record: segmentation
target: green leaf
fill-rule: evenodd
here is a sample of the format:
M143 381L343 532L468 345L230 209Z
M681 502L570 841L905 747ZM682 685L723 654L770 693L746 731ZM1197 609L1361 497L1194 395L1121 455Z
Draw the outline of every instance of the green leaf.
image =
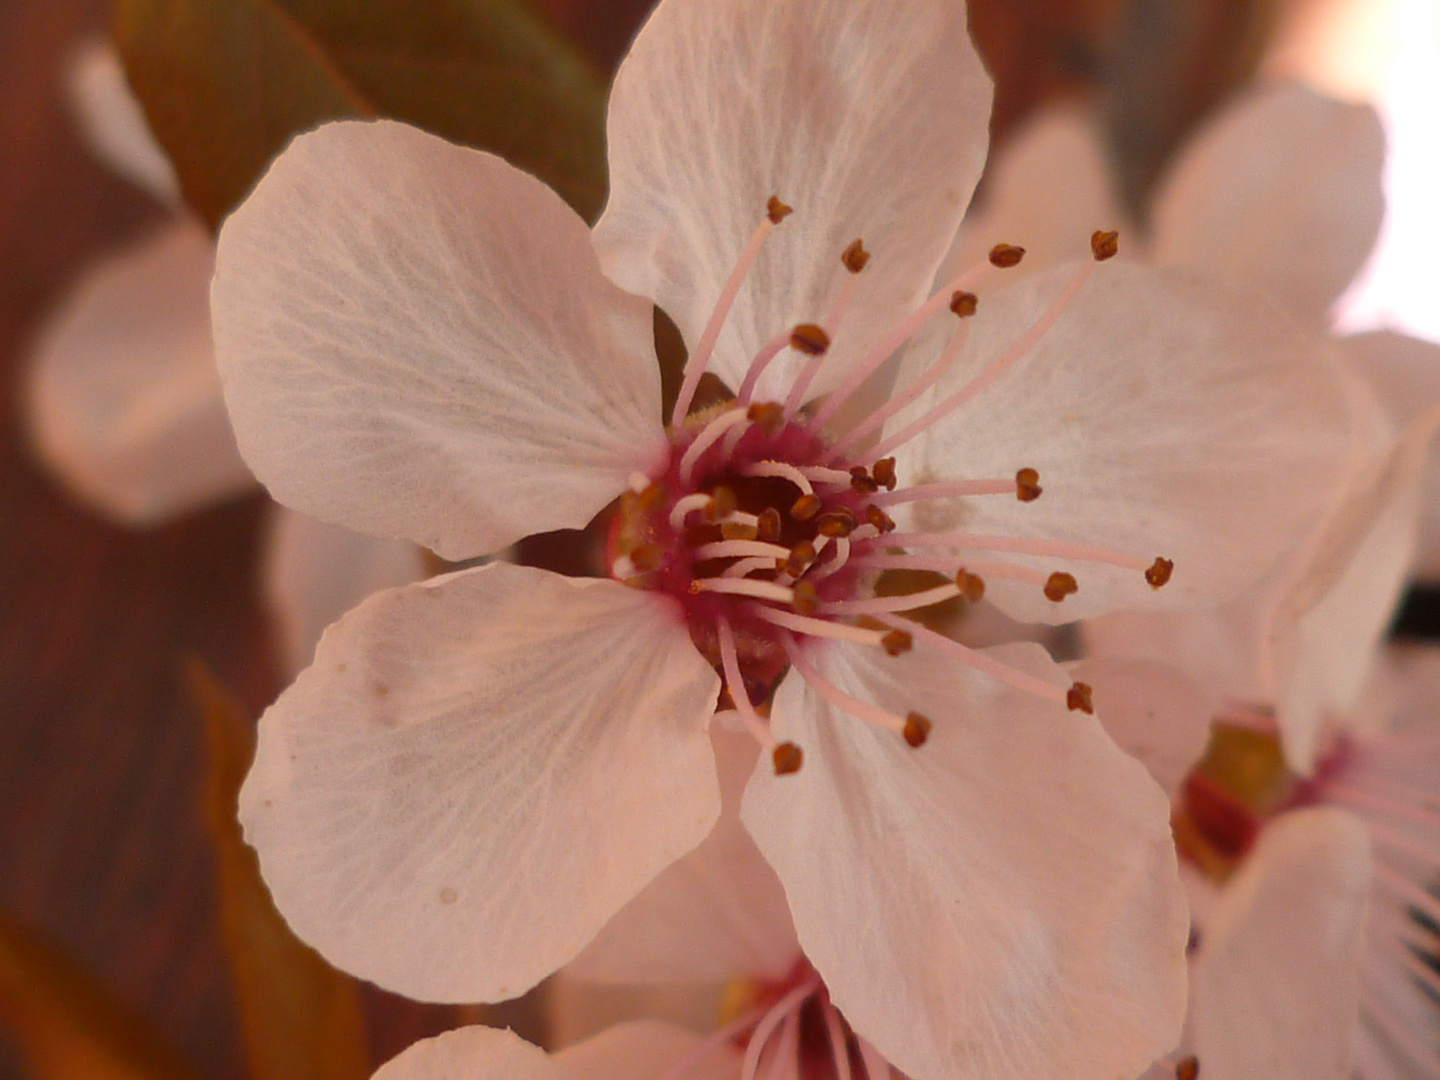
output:
M316 952L295 938L274 906L261 876L256 853L244 843L237 817L238 792L254 755L255 723L197 661L188 674L205 720L209 753L205 805L218 862L222 933L232 964L244 1035L254 1080L363 1080L370 1075L366 1031L356 982L329 966Z
M142 1018L97 981L63 949L4 913L0 913L0 1017L12 1030L36 1080L199 1080L197 1076Z
M330 118L383 116L403 120L459 143L495 152L550 184L583 215L592 219L604 201L604 83L583 57L516 0L118 0L115 33L131 85L144 106L151 127L176 166L188 202L214 227L243 199L270 161L294 135Z

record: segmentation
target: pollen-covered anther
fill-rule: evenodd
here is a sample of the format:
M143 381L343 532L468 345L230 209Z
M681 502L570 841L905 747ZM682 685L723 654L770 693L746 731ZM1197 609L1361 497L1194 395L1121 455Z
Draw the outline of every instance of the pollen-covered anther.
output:
M895 490L898 480L896 469L896 459L892 456L875 461L871 470L871 474L876 482L881 486L891 491Z
M1074 576L1067 572L1054 572L1049 577L1044 586L1044 595L1053 602L1062 602L1065 597L1078 592L1078 584Z
M903 737L909 746L917 749L925 744L933 728L932 722L920 713L910 712L905 719L903 730Z
M892 532L897 528L896 523L883 510L873 505L867 505L863 512L866 523L870 524L881 534Z
M768 434L776 434L785 424L784 406L776 402L752 403L747 410L747 419L761 427Z
M1094 715L1093 702L1092 698L1093 690L1091 686L1085 683L1076 681L1066 692L1066 705L1069 710L1082 712L1088 715Z
M846 270L853 274L858 274L864 270L870 259L871 255L864 247L862 239L857 238L848 245L842 253L841 260Z
M777 744L772 752L773 765L776 775L785 775L797 773L801 768L803 761L803 752L799 746L792 742L787 741Z
M793 597L791 601L791 607L798 614L807 616L815 614L819 607L819 595L813 582L801 580L793 586Z
M1090 243L1093 257L1097 262L1113 258L1118 252L1118 231L1111 230L1107 231L1096 230L1092 235Z
M981 577L961 567L955 577L955 584L960 591L960 595L968 602L972 604L980 602L985 594L985 582Z
M788 557L783 560L777 560L777 568L793 577L799 577L815 560L818 554L815 545L809 541L801 541L792 548Z
M843 507L836 510L821 514L816 520L817 533L834 538L847 537L855 530L859 523L854 513Z
M1173 561L1158 556L1150 567L1145 570L1144 575L1147 582L1152 588L1158 590L1170 580L1174 567Z
M1177 1061L1175 1067L1175 1075L1178 1080L1198 1080L1200 1073L1199 1062L1197 1056L1191 1055Z
M1005 269L1012 268L1020 263L1025 253L1025 248L1014 245L1002 243L994 246L989 253L988 257L991 264L998 268Z
M1028 467L1018 470L1015 477L1016 485L1016 495L1020 502L1031 502L1039 498L1044 489L1039 485L1039 474L1037 470Z
M661 562L663 554L662 550L656 543L645 543L640 545L628 554L634 569L639 573L647 573L658 568Z
M962 290L958 290L952 293L949 306L952 313L959 317L964 318L974 316L978 309L978 297L974 293Z
M889 656L898 656L909 651L913 648L913 634L907 631L896 629L885 634L881 641L881 646Z
M796 522L807 522L814 518L822 506L821 499L812 493L801 496L791 507L790 515Z
M879 491L880 485L878 481L874 479L863 465L857 465L850 468L851 484L852 489L861 494L872 494Z
M758 525L740 521L726 521L720 525L721 535L724 540L755 540L759 539Z
M790 345L797 351L812 356L819 356L824 354L830 346L830 337L823 328L815 324L799 324L791 330Z
M774 543L779 539L783 523L779 511L772 507L763 511L758 515L756 525L757 539L770 543Z
M704 508L703 515L706 521L712 524L719 522L735 513L738 507L738 502L734 490L723 485L716 488L711 494L710 500Z
M767 202L767 216L772 223L778 224L793 212L793 207L784 203L776 196L772 195Z

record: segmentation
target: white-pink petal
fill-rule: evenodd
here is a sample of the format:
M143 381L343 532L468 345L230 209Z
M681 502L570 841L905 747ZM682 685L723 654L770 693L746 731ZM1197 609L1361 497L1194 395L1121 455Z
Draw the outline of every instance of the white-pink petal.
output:
M811 652L817 670L843 692L897 712L920 711L935 724L928 742L917 751L899 736L830 707L792 671L778 690L771 718L777 737L795 741L806 755L799 773L780 777L760 766L746 791L742 819L785 884L800 942L848 1021L902 1072L919 1080L996 1080L1084 1071L1093 1076L1134 1076L1177 1042L1184 1011L1186 917L1164 795L1139 764L1119 751L1094 719L917 651L895 658L851 645L829 645ZM989 649L986 654L1059 686L1070 682L1037 645Z
M1346 1080L1350 1075L1357 1028L1370 870L1369 840L1363 824L1343 811L1316 807L1282 815L1266 828L1234 879L1223 890L1212 913L1192 969L1189 1038L1207 1080Z
M607 273L623 287L652 299L674 319L692 350L701 336L726 281L774 195L795 209L768 239L735 303L710 366L732 389L738 387L751 359L765 343L794 324L824 322L847 277L840 254L859 237L873 257L811 393L823 393L888 328L922 300L949 245L984 162L992 86L969 39L963 2L947 0L665 0L641 31L615 79L608 122L611 195L595 237ZM803 358L789 352L776 359L761 380L759 397L782 397Z
M525 1080L567 1080L566 1073L545 1051L525 1041L511 1031L476 1025L455 1029L413 1044L378 1070L371 1080Z
M152 525L252 489L255 481L237 451L225 409L211 341L208 289L214 262L214 245L198 222L177 218L137 245L107 259L83 275L40 333L26 387L28 416L34 445L43 462L85 503L110 518L130 525Z
M1360 270L1378 235L1384 208L1381 180L1385 151L1384 133L1374 108L1337 102L1298 84L1280 83L1255 89L1222 111L1184 149L1161 184L1152 210L1155 258L1160 262L1193 267L1240 290L1255 290L1279 299L1297 316L1318 327L1326 324L1328 310Z
M529 533L583 525L622 490L632 470L647 467L664 448L650 306L617 289L600 274L586 225L545 185L500 160L393 122L340 122L296 138L222 229L212 298L217 356L242 453L279 501L324 520L380 536L411 539L455 560L489 553Z
M692 645L678 614L662 599L606 581L562 578L549 572L499 563L376 594L325 632L311 666L261 719L256 761L241 792L240 816L277 905L295 931L340 967L407 996L436 1001L494 1001L518 995L574 957L606 921L660 871L702 841L721 808L707 726L720 681Z

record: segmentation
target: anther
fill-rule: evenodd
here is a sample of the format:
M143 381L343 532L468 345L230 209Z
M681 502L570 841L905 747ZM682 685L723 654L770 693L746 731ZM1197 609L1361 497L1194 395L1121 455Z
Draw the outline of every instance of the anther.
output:
M1198 1080L1200 1073L1198 1057L1191 1055L1179 1060L1175 1066L1175 1073L1177 1080Z
M792 207L784 203L776 196L772 195L767 202L767 215L772 224L778 224L793 211Z
M766 402L751 404L747 411L747 420L757 424L768 434L772 435L779 431L785 422L783 406L776 402Z
M957 290L952 294L949 306L952 313L961 318L969 317L975 315L978 308L978 297L973 293L962 290Z
M759 540L772 543L778 540L782 526L782 520L778 510L772 507L766 509L758 515L756 527L757 536Z
M998 268L1005 269L1012 268L1020 263L1025 253L1025 249L1018 246L1002 243L994 246L989 253L989 260L992 265Z
M889 632L881 639L881 645L889 656L898 656L913 649L913 636L910 632L896 629Z
M792 548L790 554L777 568L794 577L799 577L813 563L817 556L817 550L814 544L809 541L801 541Z
M872 494L878 491L880 486L878 482L871 477L869 473L863 465L858 465L850 468L851 483L852 489L861 494Z
M814 324L799 324L791 330L790 345L797 351L812 356L819 356L824 354L830 346L830 337L823 328Z
M917 749L925 744L933 728L932 722L924 716L916 712L910 712L906 717L903 730L903 737L908 745Z
M1118 231L1097 231L1092 234L1090 243L1093 257L1097 262L1104 261L1114 257L1118 252Z
M857 274L864 270L871 256L869 252L865 250L862 239L858 238L846 247L841 257L842 263L850 273Z
M896 523L882 510L878 507L873 505L867 505L863 511L866 522L871 525L881 534L892 532L897 528Z
M703 513L706 521L713 524L727 518L735 512L738 506L737 498L733 489L723 485L715 488L711 495L710 501L705 507Z
M805 522L813 519L820 510L822 505L820 498L812 493L800 497L791 507L790 514L793 519L800 522Z
M875 461L872 467L872 475L877 483L892 492L896 487L898 480L896 470L896 459L892 456Z
M1078 584L1074 576L1066 572L1054 572L1049 576L1043 590L1046 597L1053 602L1063 601L1065 597L1078 592Z
M721 524L721 535L724 540L757 540L759 536L757 525L739 521L728 521Z
M819 599L817 589L812 582L803 580L796 583L793 587L792 609L798 614L807 616L815 614L819 606Z
M842 507L836 510L827 512L819 516L816 521L817 531L820 535L834 537L848 537L855 529L859 522L854 513Z
M1039 476L1038 471L1032 468L1022 468L1016 474L1016 495L1020 502L1031 502L1039 498L1043 491L1039 484Z
M1174 567L1173 561L1158 556L1150 567L1145 570L1144 575L1147 582L1154 589L1158 590L1170 580Z
M1088 715L1093 715L1094 711L1092 697L1093 691L1091 686L1085 683L1076 681L1066 692L1066 705L1069 710L1082 712Z
M645 487L636 497L636 505L640 511L648 513L657 509L666 501L668 493L664 483L654 482Z
M776 745L772 753L772 759L776 775L784 775L793 774L799 771L803 762L803 753L800 747L792 742L787 741Z
M985 592L985 582L981 577L962 568L955 575L955 583L961 595L967 602L974 604L983 599Z
M647 573L658 568L662 558L662 549L654 543L646 543L639 546L628 555L637 573Z

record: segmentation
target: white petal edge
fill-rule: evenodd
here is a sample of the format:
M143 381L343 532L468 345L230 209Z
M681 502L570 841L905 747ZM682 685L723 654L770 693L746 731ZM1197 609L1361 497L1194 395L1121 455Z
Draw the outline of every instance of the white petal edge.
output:
M693 350L735 265L774 195L795 208L765 243L726 324L709 369L734 389L763 344L796 324L824 322L845 281L840 255L858 237L873 256L811 392L831 388L882 332L921 302L951 241L984 163L992 87L967 34L965 5L957 0L665 0L642 29L617 75L610 101L608 128L611 195L595 234L605 270L622 287L652 299L673 318ZM804 357L785 352L760 380L759 397L783 397Z
M606 581L563 578L548 572L499 563L376 594L325 632L311 666L261 718L256 760L240 794L240 817L278 907L296 933L343 969L418 1000L493 1001L516 996L573 958L606 921L664 868L704 839L720 813L714 761L706 730L720 682L692 645L679 614L661 599Z
M416 1042L378 1069L371 1080L490 1080L567 1080L567 1074L545 1051L525 1041L511 1031L475 1025L456 1029Z
M920 711L935 723L929 742L912 751L897 733L877 728L825 705L792 670L776 694L771 719L777 738L795 740L806 756L799 773L780 777L760 766L746 791L742 819L786 887L800 942L850 1024L900 1070L920 1080L962 1076L974 1080L1062 1074L1082 1067L1087 1076L1135 1076L1177 1042L1184 1013L1186 917L1164 795L1140 764L1118 751L1095 720L918 650L894 659L854 645L815 649L811 660L832 686L891 711ZM987 655L1059 686L1070 682L1038 646L1024 644L987 650Z
M79 43L66 62L65 83L69 105L89 149L104 164L167 206L181 207L180 186L171 162L151 132L142 107L129 86L119 55L111 44L96 38Z
M311 662L316 645L326 627L374 592L416 582L428 576L423 550L408 542L371 538L276 505L269 520L262 555L261 578L286 679L292 679Z
M153 235L101 262L83 275L40 332L25 386L30 433L39 458L85 504L112 520L129 525L154 525L252 489L255 481L237 451L225 408L211 340L208 292L215 247L203 227L188 218L176 218Z
M905 483L935 479L1012 477L1023 466L1038 469L1044 494L1029 504L999 495L921 504L905 518L922 528L1098 545L1146 564L1159 555L1174 561L1174 576L1163 589L1151 590L1140 571L1053 557L1000 556L1043 572L1072 571L1080 592L1055 604L1035 585L989 578L987 596L1010 616L1027 621L1062 623L1129 606L1145 612L1223 602L1260 577L1319 521L1351 466L1352 386L1327 344L1271 305L1219 289L1184 272L1137 267L1121 259L1101 264L1044 336L985 390L899 450ZM1071 264L982 297L960 360L929 395L941 401L995 362L1047 311L1081 268ZM903 415L888 425L896 431L907 422Z
M1362 824L1344 811L1322 807L1285 813L1266 828L1238 874L1221 893L1193 966L1190 1038L1206 1080L1346 1080L1350 1075L1357 1025L1370 872L1369 839Z
M454 561L492 552L529 533L583 525L664 451L651 307L613 287L600 273L585 224L545 185L491 155L459 147L399 123L379 121L330 123L293 141L221 231L212 299L217 356L241 451L277 500L323 520L378 536L411 539Z
M759 746L747 732L726 729L723 713L710 727L721 787L722 813L714 830L696 849L667 868L608 923L566 971L571 977L608 982L717 982L741 978L781 980L794 966L800 955L783 888L740 821L740 804L745 785L755 768Z
M1257 290L1277 298L1298 317L1316 326L1326 325L1328 311L1362 267L1378 236L1384 209L1381 179L1386 144L1379 117L1371 106L1344 104L1293 82L1259 87L1222 111L1185 148L1161 184L1152 210L1156 261L1193 267L1238 289Z

